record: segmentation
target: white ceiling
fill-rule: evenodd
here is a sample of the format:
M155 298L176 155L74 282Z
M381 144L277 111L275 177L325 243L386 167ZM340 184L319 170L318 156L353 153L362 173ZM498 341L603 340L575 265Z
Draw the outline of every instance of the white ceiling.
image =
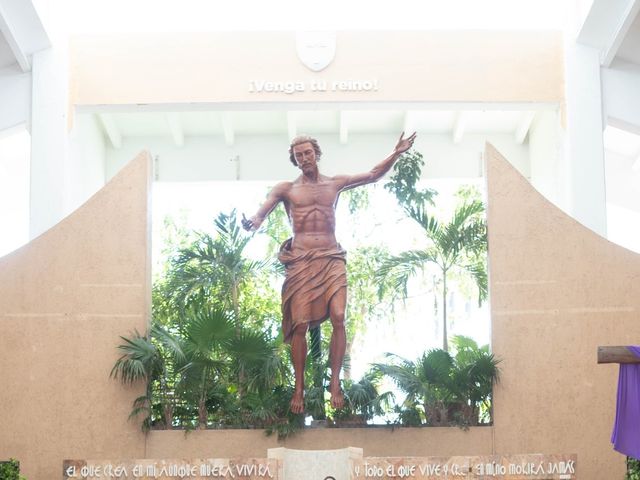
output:
M520 143L524 141L529 128L535 117L537 110L403 110L397 109L377 110L373 109L353 110L276 110L140 112L95 113L114 148L119 148L124 137L160 137L171 138L180 147L187 136L208 136L224 138L227 144L233 144L236 135L267 135L280 134L290 137L300 134L336 134L343 143L347 142L350 134L366 134L396 132L400 131L450 135L456 144L466 134L510 134Z

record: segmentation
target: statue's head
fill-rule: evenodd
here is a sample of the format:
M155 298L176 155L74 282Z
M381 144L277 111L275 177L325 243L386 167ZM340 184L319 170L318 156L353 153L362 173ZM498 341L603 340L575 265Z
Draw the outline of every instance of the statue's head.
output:
M322 152L317 140L316 139L306 135L300 135L293 139L290 145L289 152L289 156L290 160L294 166L298 167L298 164L295 158L294 153L294 147L306 143L310 143L315 151L316 161L319 161L322 154Z

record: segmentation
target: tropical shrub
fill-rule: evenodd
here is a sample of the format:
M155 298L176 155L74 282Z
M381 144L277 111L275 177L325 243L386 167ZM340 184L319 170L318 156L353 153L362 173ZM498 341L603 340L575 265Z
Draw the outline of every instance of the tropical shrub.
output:
M134 401L131 416L141 416L143 428L225 428L242 426L265 427L277 432L293 430L298 423L288 416L288 399L284 400L283 386L289 385L290 369L278 327L279 305L277 293L270 288L269 263L249 260L243 254L250 238L240 232L235 212L220 214L215 220L215 234L191 233L188 241L180 241L161 277L153 285L153 321L150 331L143 334L136 332L122 339L119 349L121 353L110 374L125 383L146 382L145 394Z
M625 476L625 480L640 480L640 460L635 459L631 457L627 457L627 472Z
M459 425L465 426L490 423L490 415L492 387L498 380L499 374L498 365L499 361L489 351L488 346L479 347L472 339L456 335L452 342L456 351L455 356L442 349L434 349L424 353L414 362L392 354L386 354L391 362L374 364L376 369L393 380L400 390L406 394L406 398L401 407L396 409L400 422L404 420L414 426L420 418L420 424L436 426Z
M0 461L0 480L27 480L19 474L20 470L20 465L18 461L14 459L11 459L7 461Z
M345 402L344 407L333 411L332 414L333 419L337 425L350 426L360 426L365 425L376 416L381 416L388 410L394 397L392 392L388 392L380 393L380 382L383 374L376 370L371 370L364 375L359 381L345 380L343 383L343 391Z

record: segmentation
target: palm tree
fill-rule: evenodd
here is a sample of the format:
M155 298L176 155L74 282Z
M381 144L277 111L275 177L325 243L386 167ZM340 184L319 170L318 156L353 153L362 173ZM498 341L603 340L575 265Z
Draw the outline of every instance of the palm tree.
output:
M288 384L290 374L282 341L273 337L275 330L268 327L274 316L273 300L258 298L265 289L257 275L266 275L266 262L256 262L246 258L243 253L250 237L242 234L236 219L236 213L217 215L215 235L199 233L192 236L195 240L180 243L176 254L168 264L163 276L154 283L153 298L153 325L149 334L143 336L137 333L124 339L120 348L124 353L113 368L112 375L127 383L146 381L146 394L138 399L133 409L138 413L147 413L146 426L156 423L160 409L168 427L178 424L202 428L216 424L247 424L252 419L271 423L267 407L251 412L256 399L264 399L268 405L274 404L278 384Z
M422 407L426 424L444 426L452 422L463 425L475 425L480 423L480 410L490 413L492 388L499 378L498 360L489 352L488 346L479 347L475 341L467 337L455 336L452 340L456 352L454 356L442 349L434 349L426 352L414 362L388 353L388 358L392 359L391 363L383 363L374 365L379 372L390 377L402 391L406 393L405 409L410 410L417 405Z
M333 417L336 422L345 426L358 425L365 425L367 421L371 420L377 415L382 415L389 409L390 404L394 397L393 393L388 391L383 393L379 391L382 374L379 370L373 369L366 373L359 381L345 380L343 384L343 391L345 399L345 403L344 407L335 411Z
M177 295L185 305L200 296L221 299L225 307L232 310L236 318L240 318L240 293L242 285L252 278L270 262L250 260L244 256L244 251L252 237L243 234L237 221L236 211L232 210L229 214L220 213L215 221L216 237L202 232L193 244L180 250L172 263L172 277L170 282Z
M452 400L454 395L449 386L449 381L454 365L454 360L448 352L438 349L427 351L414 362L393 354L386 354L387 358L391 359L391 363L376 363L373 367L383 374L389 376L396 384L400 390L407 394L405 401L405 407L421 406L425 424L439 426L448 425L448 406Z
M459 407L459 422L466 425L475 424L480 422L487 423L491 420L491 400L493 387L499 380L499 370L498 366L500 362L489 350L489 345L480 346L471 338L463 336L453 336L452 341L455 352L455 361L456 367L452 375L450 387L454 393Z
M187 400L193 400L198 409L198 428L206 428L208 421L208 410L207 401L211 393L220 385L226 383L227 375L229 369L225 352L225 345L234 335L234 324L230 317L222 310L208 309L202 308L188 312L185 324L185 335L183 342L186 355L184 364L177 366L182 374L181 385Z
M184 347L186 354L186 361L180 370L183 375L183 384L187 397L194 400L198 409L198 427L205 428L209 421L209 408L208 401L213 393L222 387L225 392L238 392L240 404L244 401L244 396L250 394L264 395L277 385L285 382L288 372L281 350L282 345L266 337L265 333L249 330L238 324L236 320L224 311L219 309L193 311L186 320Z
M221 304L218 308L231 310L234 318L235 336L240 337L242 328L241 302L240 300L241 288L257 275L269 262L254 261L245 257L244 251L251 237L243 234L237 220L236 211L232 210L229 214L220 213L215 221L216 229L216 237L203 233L199 234L197 240L188 247L180 250L173 262L172 275L169 283L176 293L177 303L188 309L191 305L191 311L201 310L215 303ZM238 391L241 397L244 393L244 368L239 368Z
M184 361L186 357L182 349L179 339L161 325L154 323L151 328L149 335L143 336L137 331L129 338L120 336L124 343L117 347L122 353L112 368L110 376L116 379L120 377L121 382L125 384L132 384L142 381L146 382L145 395L135 398L130 418L140 414L144 414L143 429L150 429L152 421L152 408L156 401L160 405L165 428L171 428L173 424L173 413L178 400L174 390L177 381L178 373L174 366Z
M472 277L478 288L478 298L479 304L487 297L487 274L485 264L486 240L486 222L484 216L484 204L479 200L467 200L458 206L448 223L441 223L433 216L427 213L423 204L407 205L405 210L412 219L420 225L427 237L428 245L423 249L407 251L384 259L377 273L377 278L385 285L407 297L407 285L409 278L424 270L429 263L437 266L442 284L441 296L443 332L443 350L448 351L447 298L448 298L450 277L453 272L461 272Z

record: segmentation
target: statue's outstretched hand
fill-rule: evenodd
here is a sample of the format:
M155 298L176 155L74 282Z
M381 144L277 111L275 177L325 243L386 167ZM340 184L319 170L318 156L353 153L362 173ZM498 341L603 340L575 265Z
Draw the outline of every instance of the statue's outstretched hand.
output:
M412 133L409 137L403 139L404 133L403 131L395 147L394 152L397 154L401 154L405 152L411 148L416 137L416 132Z
M244 229L248 231L252 230L255 226L253 220L251 219L247 219L244 213L243 212L241 223Z

